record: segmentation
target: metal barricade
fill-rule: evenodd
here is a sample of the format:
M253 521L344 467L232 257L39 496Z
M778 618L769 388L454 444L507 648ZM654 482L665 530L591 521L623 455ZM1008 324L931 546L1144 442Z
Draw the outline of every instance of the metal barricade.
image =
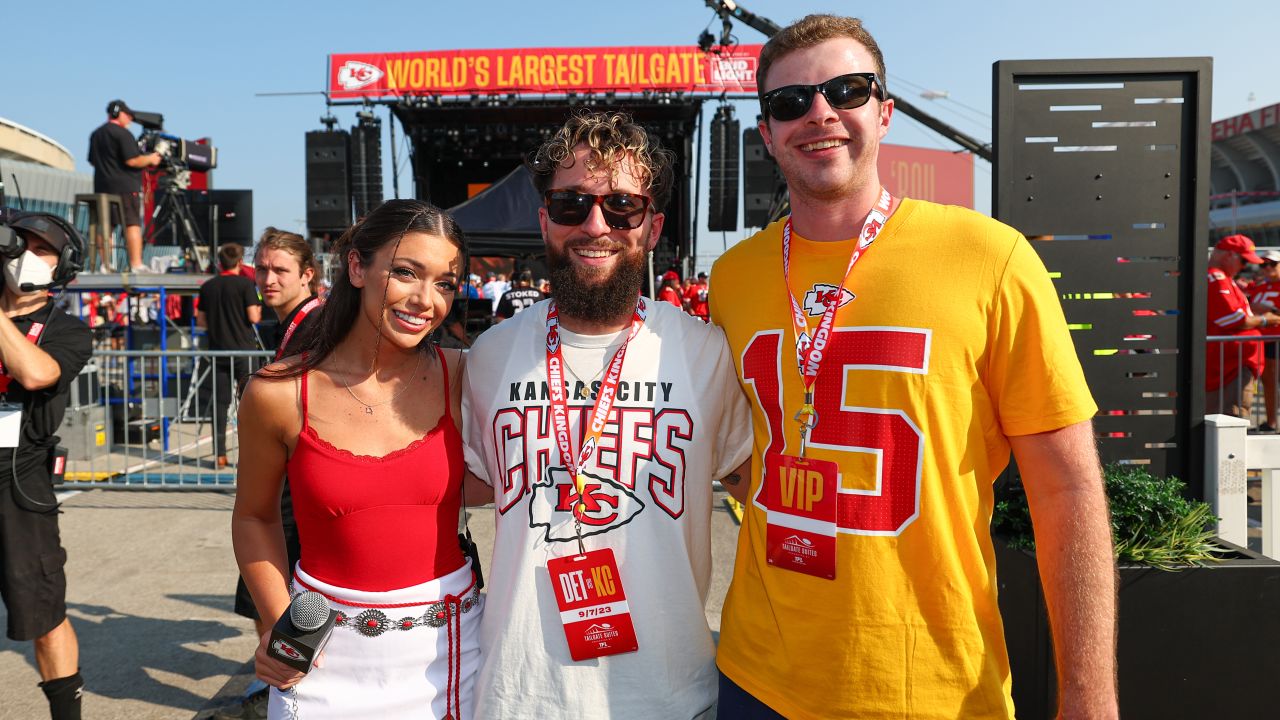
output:
M1206 363L1207 369L1205 415L1224 414L1242 418L1248 421L1251 428L1273 432L1277 427L1277 379L1280 375L1280 336L1248 336L1243 341L1239 335L1208 336L1206 350ZM1250 368L1251 363L1260 369L1256 376ZM1260 366L1257 362L1259 354L1264 361Z
M74 382L67 414L58 433L69 454L63 486L71 488L95 487L177 489L228 489L234 487L238 450L236 427L239 382L270 360L272 353L264 351L211 351L173 350L127 351L99 350Z

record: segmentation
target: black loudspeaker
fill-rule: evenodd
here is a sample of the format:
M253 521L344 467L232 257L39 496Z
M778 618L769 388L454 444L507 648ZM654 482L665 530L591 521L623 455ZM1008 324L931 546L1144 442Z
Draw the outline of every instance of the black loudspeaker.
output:
M711 125L708 227L709 231L736 231L738 227L739 175L739 121L733 117L733 106L725 105L717 109Z
M360 113L360 122L351 129L350 154L350 168L351 190L356 218L365 216L383 202L381 150L381 120L371 113Z
M212 244L215 238L214 230L216 226L216 239L218 244L233 242L249 247L254 244L253 227L253 199L251 190L188 190L187 194L193 217L201 238Z
M748 227L765 227L768 223L773 201L781 185L781 178L775 162L765 147L759 128L749 128L743 132L743 159L744 225Z
M348 157L350 137L348 131L339 130L335 131L311 131L306 134L306 217L310 234L341 233L352 224Z

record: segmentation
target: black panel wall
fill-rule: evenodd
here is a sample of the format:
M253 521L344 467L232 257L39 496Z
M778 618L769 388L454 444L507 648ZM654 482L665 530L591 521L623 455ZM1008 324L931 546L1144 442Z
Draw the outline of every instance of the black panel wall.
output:
M1101 409L1094 425L1103 462L1144 465L1156 476L1174 475L1187 482L1189 495L1203 497L1205 280L1207 245L1211 59L1205 58L1107 60L1004 61L994 64L996 137L993 190L994 215L1027 235L1051 272L1094 398Z
M332 131L313 131L306 134L306 217L309 234L340 233L352 224L348 164L349 135L345 130Z
M711 123L708 230L713 231L736 231L738 227L739 176L740 165L739 142L740 123L733 115L731 106L726 105L718 108Z

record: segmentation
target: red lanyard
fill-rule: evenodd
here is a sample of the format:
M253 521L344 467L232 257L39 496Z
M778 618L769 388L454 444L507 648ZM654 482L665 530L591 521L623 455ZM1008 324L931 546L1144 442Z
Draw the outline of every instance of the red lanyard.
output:
M45 326L43 323L33 322L26 335L27 340L34 344L38 342L40 336ZM0 394L7 392L11 378L4 369L3 363L0 363Z
M629 332L623 343L615 353L604 374L592 411L587 417L588 427L575 461L568 424L568 413L563 372L564 363L559 332L558 308L553 300L549 308L547 317L546 366L551 406L552 429L560 454L562 463L573 477L579 501L574 508L575 519L580 520L586 506L581 500L586 480L580 470L593 456L615 399L627 348L643 326L647 313L646 300L641 296L637 302Z
M802 306L796 301L789 279L789 262L792 222L789 216L783 229L782 242L782 253L784 280L791 309L797 356L804 389L804 404L794 418L801 426L800 453L803 457L808 432L818 423L813 391L826 347L830 341L835 315L841 304L847 283L855 265L877 237L887 219L892 199L887 189L882 188L879 201L868 213L840 284L825 302L826 307L812 338L808 336L808 321Z
M280 360L292 336L307 314L322 304L320 298L313 297L296 312L287 327L286 331L281 340L274 357L276 361Z

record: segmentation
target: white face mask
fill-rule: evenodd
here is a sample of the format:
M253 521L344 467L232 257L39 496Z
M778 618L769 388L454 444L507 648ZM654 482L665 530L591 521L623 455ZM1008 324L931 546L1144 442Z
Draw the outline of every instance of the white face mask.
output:
M23 295L42 292L43 288L26 291L21 290L21 286L26 283L37 286L48 285L52 280L53 270L43 259L28 250L18 257L8 261L4 265L4 273L7 287L11 289L15 294Z

